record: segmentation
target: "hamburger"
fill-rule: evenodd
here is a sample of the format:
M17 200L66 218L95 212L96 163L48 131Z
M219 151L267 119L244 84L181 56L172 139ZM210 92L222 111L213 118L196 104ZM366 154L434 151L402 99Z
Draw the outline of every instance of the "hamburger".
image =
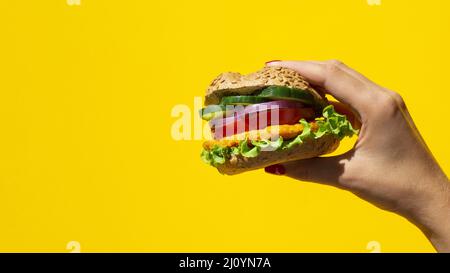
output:
M206 91L204 108L200 110L201 118L208 122L212 137L204 142L201 157L204 162L216 168L220 173L231 175L262 168L284 162L315 157L333 152L345 136L350 137L359 132L352 127L346 116L336 112L333 106L326 98L324 93L314 89L305 79L302 75L291 69L280 67L265 67L258 71L247 75L231 72L223 73L214 79Z

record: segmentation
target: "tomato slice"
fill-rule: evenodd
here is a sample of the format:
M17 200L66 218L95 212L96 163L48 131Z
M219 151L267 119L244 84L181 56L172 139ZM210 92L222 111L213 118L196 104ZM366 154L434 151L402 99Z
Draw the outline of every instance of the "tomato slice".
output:
M282 109L277 109L278 115L270 110L266 110L244 115L239 117L235 116L216 120L213 120L211 128L213 133L214 139L218 139L253 130L260 130L272 125L297 124L301 118L308 120L315 118L315 111L311 108L284 108Z

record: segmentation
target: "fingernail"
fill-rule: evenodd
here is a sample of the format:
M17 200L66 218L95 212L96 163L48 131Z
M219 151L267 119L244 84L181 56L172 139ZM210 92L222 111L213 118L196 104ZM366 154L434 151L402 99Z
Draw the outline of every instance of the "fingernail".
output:
M265 62L265 65L271 64L272 63L279 62L282 60L273 60Z
M284 166L277 164L276 165L272 165L267 167L265 167L265 172L276 175L281 175L285 174L285 170Z

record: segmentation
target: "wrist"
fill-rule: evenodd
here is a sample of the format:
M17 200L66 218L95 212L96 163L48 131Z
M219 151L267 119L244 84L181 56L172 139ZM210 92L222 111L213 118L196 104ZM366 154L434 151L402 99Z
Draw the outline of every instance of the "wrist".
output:
M421 192L422 193L416 208L411 214L410 220L419 227L431 242L438 252L450 252L450 184L446 176L444 175L438 179L433 179L430 184L431 186Z

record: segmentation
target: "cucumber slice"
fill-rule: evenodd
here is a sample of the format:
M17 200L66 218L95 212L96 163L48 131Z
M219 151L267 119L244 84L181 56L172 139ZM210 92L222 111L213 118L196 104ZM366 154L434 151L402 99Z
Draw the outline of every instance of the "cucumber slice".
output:
M201 109L199 112L201 118L208 121L214 118L215 117L221 116L225 113L226 109L226 107L222 105L210 105L206 107Z
M214 118L219 117L224 117L228 115L226 114L233 112L234 110L233 106L228 107L224 105L210 105L201 109L199 113L202 119L208 121Z
M314 96L307 91L301 89L291 88L283 86L271 86L262 90L258 97L267 98L274 100L291 100L298 101L302 102L306 104L315 104Z
M204 120L209 121L217 117L221 117L225 114L222 112L212 112L214 113L210 113L202 115L201 118Z
M223 105L247 105L259 103L263 103L271 100L270 98L266 98L257 96L226 96L228 97L223 97L220 104Z

